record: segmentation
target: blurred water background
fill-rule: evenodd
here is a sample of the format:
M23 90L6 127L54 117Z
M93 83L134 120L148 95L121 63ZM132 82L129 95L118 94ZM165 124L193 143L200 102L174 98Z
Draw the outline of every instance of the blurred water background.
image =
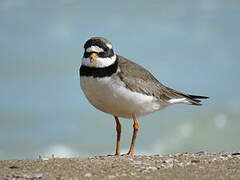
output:
M116 136L115 127L115 122L112 116L99 111L89 104L80 88L78 71L83 53L83 43L92 36L104 36L112 42L115 52L135 61L151 71L163 84L180 91L196 94L209 96L210 100L204 101L203 106L199 107L184 105L176 105L159 112L140 118L140 129L137 140L136 149L136 154L163 154L180 152L217 151L240 151L240 145L239 137L240 133L240 72L239 68L240 64L240 1L234 0L186 0L174 1L164 0L112 1L108 0L96 1L62 0L43 1L21 0L0 0L0 159L35 158L42 154L49 154L53 153L63 157L105 155L114 153ZM132 134L132 120L121 119L123 130L121 145L122 154L128 150Z

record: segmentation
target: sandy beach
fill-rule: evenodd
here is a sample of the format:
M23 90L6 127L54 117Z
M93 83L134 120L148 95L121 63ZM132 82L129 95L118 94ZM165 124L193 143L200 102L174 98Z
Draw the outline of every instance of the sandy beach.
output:
M195 154L189 153L183 153L163 155L154 155L146 156L142 155L130 157L128 156L106 156L83 158L58 158L40 157L39 159L23 160L0 160L0 180L9 179L86 179L122 179L120 180L129 179L240 179L240 153L228 153L224 152L220 153L210 153L200 152Z

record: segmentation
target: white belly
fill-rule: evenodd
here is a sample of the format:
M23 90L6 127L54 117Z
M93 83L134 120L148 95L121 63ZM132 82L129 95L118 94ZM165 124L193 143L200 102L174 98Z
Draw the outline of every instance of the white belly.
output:
M111 114L115 116L126 118L131 118L134 113L138 117L157 111L163 108L158 102L156 102L153 96L144 95L139 93L133 92L126 88L125 87L123 82L115 76L112 78L108 77L102 78L97 78L81 76L80 81L81 87L87 98L93 106L102 111Z

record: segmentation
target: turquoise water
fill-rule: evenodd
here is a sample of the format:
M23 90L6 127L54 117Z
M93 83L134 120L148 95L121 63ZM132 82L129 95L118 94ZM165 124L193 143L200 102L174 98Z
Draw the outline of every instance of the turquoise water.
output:
M188 93L210 96L210 100L204 101L202 108L184 105L176 105L159 112L140 118L140 131L137 139L136 154L162 154L187 151L194 152L203 151L239 151L240 145L238 138L240 134L240 95L239 90L240 64L239 37L240 27L240 2L232 0L228 1L214 0L210 1L204 0L192 1L188 0L174 1L157 0L143 1L88 1L66 0L56 1L0 0L0 124L0 159L29 158L38 157L38 155L54 153L60 156L89 156L110 154L114 152L115 146L115 123L113 117L97 110L89 104L80 89L78 72L83 52L83 43L92 36L104 36L112 42L115 52L135 61L151 71L157 79L169 87ZM132 121L122 119L123 133L121 145L122 152L127 151L130 144L132 133Z

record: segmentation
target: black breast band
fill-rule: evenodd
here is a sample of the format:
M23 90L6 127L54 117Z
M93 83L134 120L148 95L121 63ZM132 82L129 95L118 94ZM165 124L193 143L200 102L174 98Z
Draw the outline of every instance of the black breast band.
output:
M117 72L118 64L118 58L116 55L116 59L115 62L111 65L107 67L90 67L83 65L80 67L80 76L92 76L96 78L97 77L99 78L104 77L108 77Z

